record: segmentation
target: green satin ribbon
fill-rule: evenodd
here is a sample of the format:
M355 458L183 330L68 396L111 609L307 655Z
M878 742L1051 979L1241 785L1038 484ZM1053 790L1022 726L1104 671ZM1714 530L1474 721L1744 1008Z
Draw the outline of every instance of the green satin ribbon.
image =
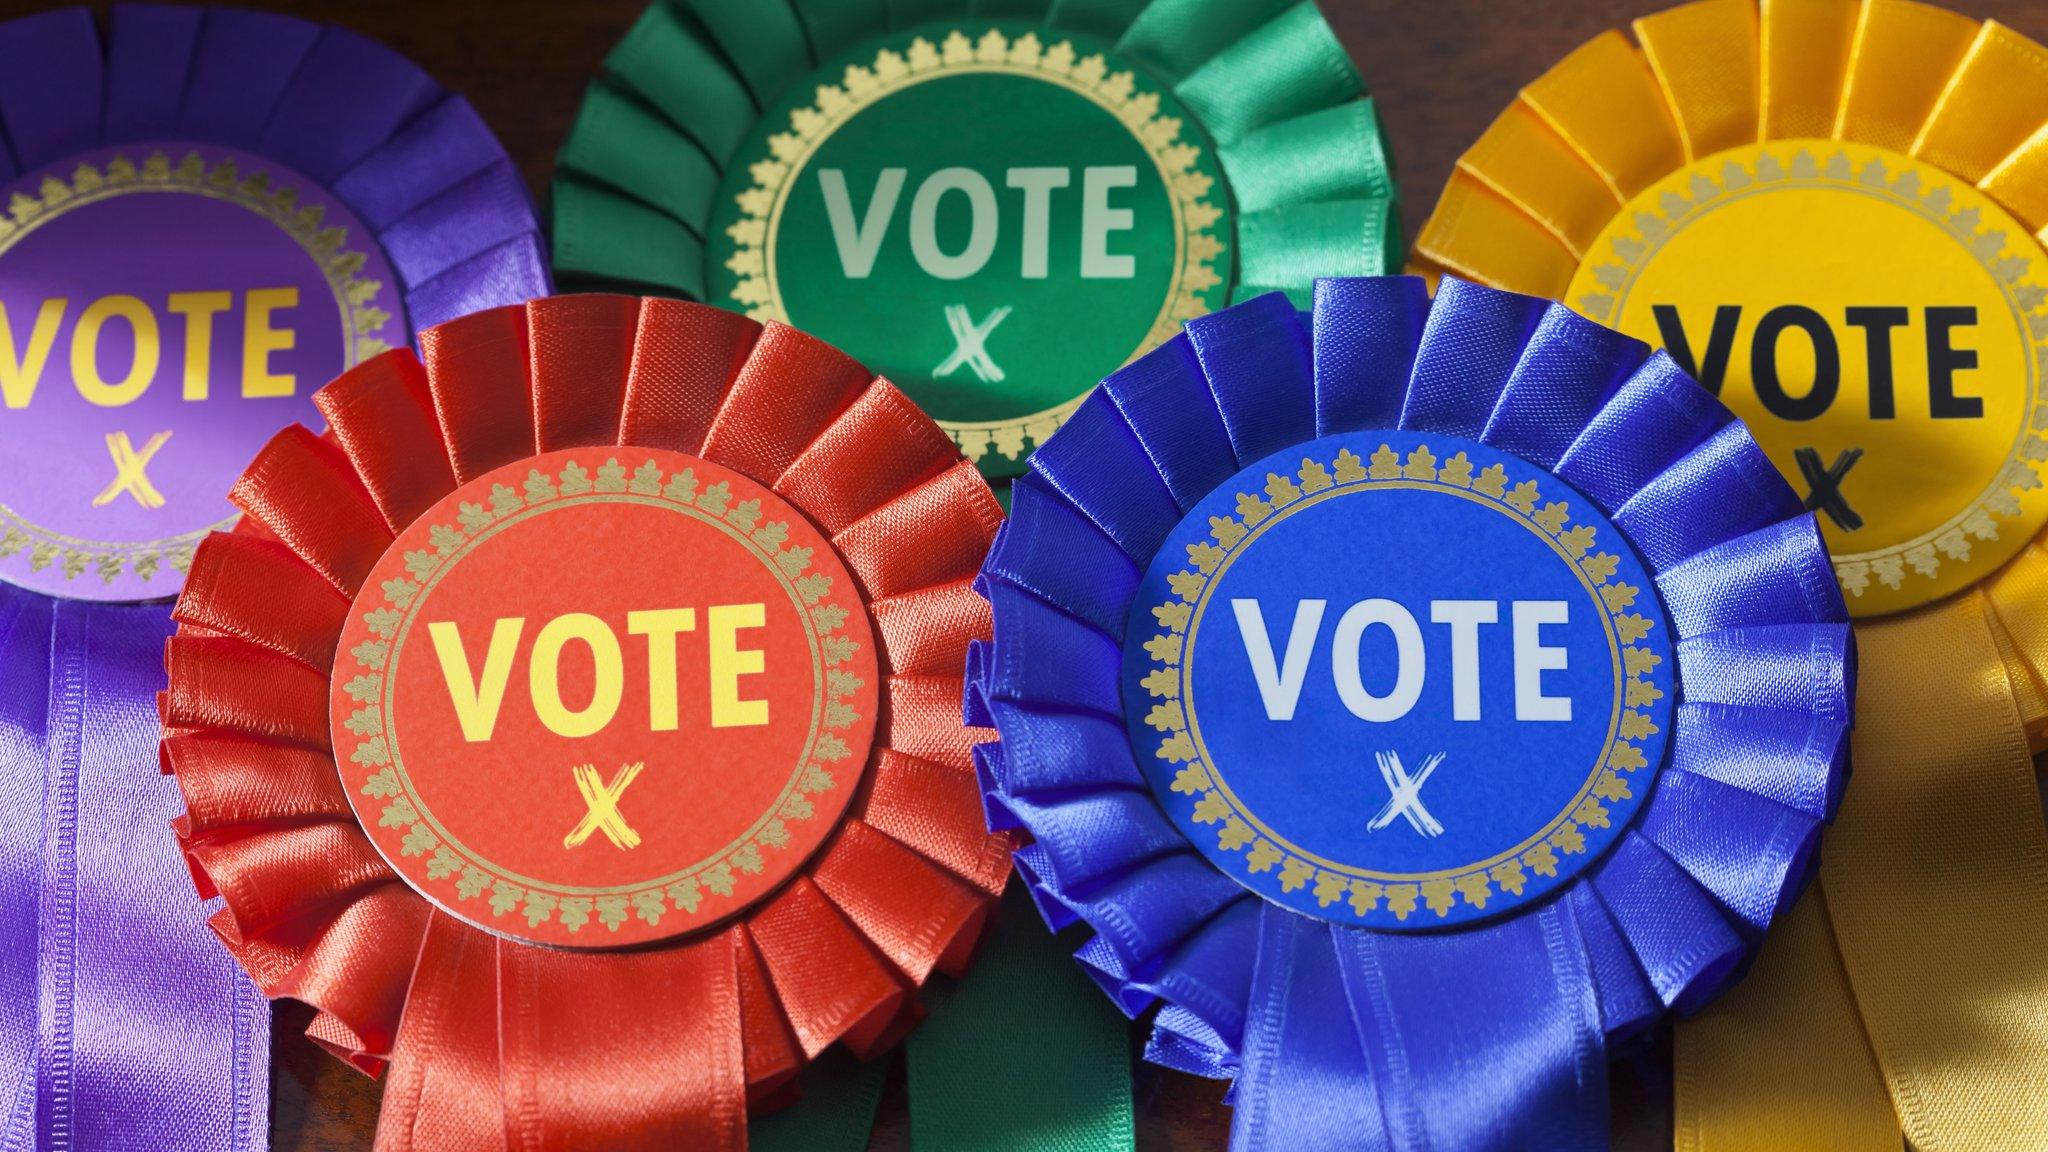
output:
M926 992L933 1013L907 1041L913 1152L1127 1152L1135 1146L1129 1024L1070 957L1078 939L1063 941L1048 934L1018 883L1006 895L998 925L969 976L958 984L940 981Z
M781 1112L750 1121L748 1128L749 1152L863 1152L867 1148L890 1062L863 1063L839 1048L828 1051L801 1074L798 1083L803 1095L797 1104Z
M659 0L609 55L561 155L553 202L555 270L566 286L638 288L703 300L718 188L762 113L796 89L838 79L818 70L873 39L944 20L1014 20L1038 24L1041 36L1090 35L1173 91L1216 151L1236 225L1231 298L1280 289L1306 307L1317 276L1380 274L1398 269L1402 257L1395 188L1376 114L1350 61L1311 0L754 0ZM931 990L932 1014L907 1045L913 1139L917 1152L976 1152L981 1149L1120 1152L1132 1148L1129 1027L1016 897L968 981ZM785 1139L811 1152L861 1147L879 1088L857 1075L817 1073L820 1087L792 1112L757 1126L757 1139Z
M723 0L687 0L653 4L609 56L560 157L554 196L555 271L566 286L637 286L702 300L707 290L705 251L718 184L764 108L818 77L814 71L870 38L948 18L1041 21L1047 33L1092 34L1172 88L1216 147L1237 213L1235 298L1281 289L1306 305L1314 277L1390 273L1402 263L1395 191L1381 129L1356 71L1311 0L917 0L766 0L737 6Z

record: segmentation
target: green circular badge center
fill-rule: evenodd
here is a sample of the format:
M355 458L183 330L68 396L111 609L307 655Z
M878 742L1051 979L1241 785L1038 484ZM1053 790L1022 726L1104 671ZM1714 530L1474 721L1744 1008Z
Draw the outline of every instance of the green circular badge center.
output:
M903 388L995 475L1014 474L1029 446L1050 433L1099 379L1172 334L1182 321L1223 304L1229 263L1222 182L1189 117L1148 78L1086 42L986 26L910 35L859 50L762 121L760 133L731 168L714 231L713 296L722 303L795 325L839 346Z

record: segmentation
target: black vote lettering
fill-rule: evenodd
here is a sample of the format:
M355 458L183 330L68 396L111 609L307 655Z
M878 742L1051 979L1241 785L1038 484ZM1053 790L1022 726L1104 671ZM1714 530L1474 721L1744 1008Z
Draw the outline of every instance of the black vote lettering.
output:
M1704 360L1696 359L1676 306L1658 303L1652 307L1663 344L1679 367L1711 393L1718 396L1723 385L1741 312L1741 306L1725 305L1718 306L1708 336Z
M1843 531L1856 531L1864 525L1863 519L1848 503L1840 488L1846 474L1863 455L1862 448L1850 448L1839 454L1832 466L1823 467L1818 452L1809 446L1795 449L1795 460L1810 489L1803 503L1806 510L1824 513Z
M1904 307L1849 307L1845 313L1846 324L1865 329L1867 355L1869 396L1869 416L1873 419L1891 419L1895 417L1894 375L1892 349L1892 330L1910 324L1910 310Z
M1789 422L1815 419L1829 408L1838 393L1840 380L1840 356L1832 331L1825 319L1813 309L1799 305L1783 305L1769 310L1759 321L1753 338L1751 374L1761 404L1774 415ZM1777 347L1784 330L1795 327L1804 331L1813 344L1816 374L1810 391L1796 399L1784 390L1777 368Z
M1954 389L1956 371L1977 368L1978 356L1974 349L1954 348L1952 329L1977 325L1977 310L1973 307L1928 307L1926 316L1930 411L1934 419L1974 419L1983 416L1983 403L1979 397L1957 397Z

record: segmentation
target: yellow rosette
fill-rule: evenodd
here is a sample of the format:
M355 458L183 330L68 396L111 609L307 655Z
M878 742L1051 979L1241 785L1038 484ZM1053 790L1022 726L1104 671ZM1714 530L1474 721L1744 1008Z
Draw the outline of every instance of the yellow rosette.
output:
M1678 1031L1675 1105L1679 1149L1898 1149L1901 1131L1920 1150L2048 1148L2048 849L2030 755L2048 745L2048 401L2041 388L2048 349L2048 50L2002 26L1904 0L1702 0L1597 36L1528 86L1462 159L1415 248L1419 266L1562 300L1589 316L1661 345L1742 417L1821 520L1857 628L1862 667L1854 771L1815 891L1786 921L1746 983Z

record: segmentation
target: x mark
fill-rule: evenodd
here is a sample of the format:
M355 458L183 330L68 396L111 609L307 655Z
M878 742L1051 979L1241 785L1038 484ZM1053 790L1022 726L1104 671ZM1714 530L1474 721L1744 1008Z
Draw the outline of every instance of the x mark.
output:
M1808 446L1795 450L1795 459L1810 490L1804 501L1805 509L1823 513L1844 531L1856 531L1864 525L1863 519L1849 504L1841 490L1843 479L1864 453L1861 448L1850 448L1840 453L1832 465L1823 467L1818 451Z
M574 766L571 773L587 808L586 814L564 841L564 848L574 849L589 840L594 833L602 831L617 848L630 849L642 843L639 834L625 822L618 808L619 798L643 770L642 762L623 766L609 783L604 783L592 765Z
M933 371L936 378L945 378L964 365L972 369L976 376L985 383L1000 383L1005 377L1003 370L995 363L986 350L986 341L995 328L1012 312L1009 306L999 306L979 323L974 322L966 305L954 304L945 308L948 326L956 342L955 350Z
M124 493L130 494L145 509L164 507L165 498L149 479L146 472L147 465L173 433L167 430L156 433L139 452L135 450L129 437L125 432L108 433L105 437L108 450L117 471L116 477L91 501L93 507L105 506Z
M1404 818L1421 835L1431 838L1441 835L1445 830L1422 803L1418 792L1445 758L1443 753L1434 754L1424 761L1420 770L1412 776L1407 773L1396 752L1375 753L1379 771L1390 792L1390 799L1368 825L1368 832L1376 832L1388 826L1398 817Z

